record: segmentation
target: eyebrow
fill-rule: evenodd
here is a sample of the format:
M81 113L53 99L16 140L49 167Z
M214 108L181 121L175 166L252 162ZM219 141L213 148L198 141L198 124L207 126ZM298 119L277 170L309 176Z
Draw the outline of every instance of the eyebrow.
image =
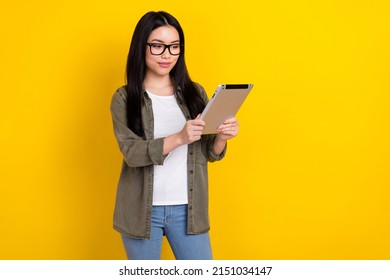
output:
M165 42L161 40L157 39L153 39L153 40L150 41L153 42L158 42L164 44L165 44ZM171 44L178 43L180 43L180 40L175 40L171 42Z

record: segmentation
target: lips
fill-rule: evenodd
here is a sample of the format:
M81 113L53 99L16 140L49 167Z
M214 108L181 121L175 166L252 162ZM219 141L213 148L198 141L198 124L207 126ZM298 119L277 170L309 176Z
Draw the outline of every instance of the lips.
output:
M159 62L161 63L158 63L160 67L165 68L169 68L171 64L172 63L163 62Z

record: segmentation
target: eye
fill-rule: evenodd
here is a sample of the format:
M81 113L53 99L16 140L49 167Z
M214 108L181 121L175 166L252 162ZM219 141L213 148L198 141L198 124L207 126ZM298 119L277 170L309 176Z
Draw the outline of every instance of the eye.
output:
M156 49L160 49L163 48L163 45L161 44L152 44L152 46L151 44L152 48Z
M173 44L172 43L171 48L175 50L175 49L179 49L180 47L180 45L178 44Z

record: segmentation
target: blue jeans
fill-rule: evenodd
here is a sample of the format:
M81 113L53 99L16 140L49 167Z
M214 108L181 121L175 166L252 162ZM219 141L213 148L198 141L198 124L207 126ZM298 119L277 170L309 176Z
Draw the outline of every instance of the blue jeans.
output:
M163 236L166 235L168 241L177 260L212 260L212 255L209 234L207 233L191 235L187 234L187 205L175 205L171 206L153 206L151 230L151 237L149 240L137 239L132 238L122 235L122 238L128 259L133 260L159 260L160 258Z

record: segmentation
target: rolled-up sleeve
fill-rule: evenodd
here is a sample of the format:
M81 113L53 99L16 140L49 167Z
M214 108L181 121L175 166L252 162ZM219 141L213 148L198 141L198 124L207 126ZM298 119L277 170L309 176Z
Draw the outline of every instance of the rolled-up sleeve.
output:
M208 135L209 137L208 142L207 140L208 152L208 161L211 162L218 161L222 160L225 156L227 148L227 143L225 146L221 154L216 154L214 150L214 143L216 136L215 134Z
M124 159L129 167L141 167L151 165L162 165L164 161L163 150L164 139L162 138L146 140L131 131L127 125L127 121L126 96L124 92L119 89L113 96L111 102L111 112L113 123L114 133Z

